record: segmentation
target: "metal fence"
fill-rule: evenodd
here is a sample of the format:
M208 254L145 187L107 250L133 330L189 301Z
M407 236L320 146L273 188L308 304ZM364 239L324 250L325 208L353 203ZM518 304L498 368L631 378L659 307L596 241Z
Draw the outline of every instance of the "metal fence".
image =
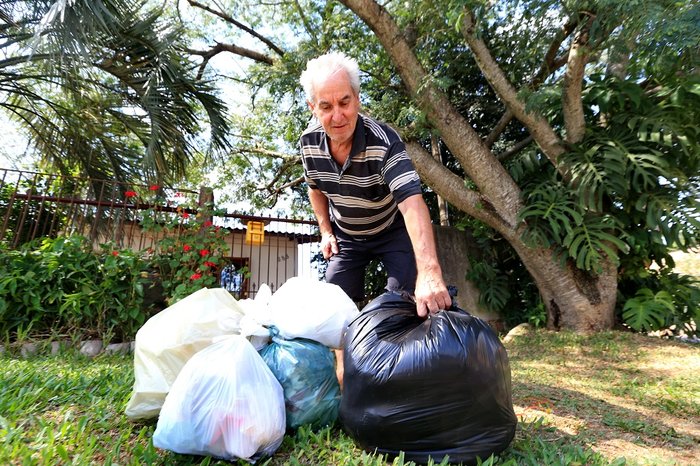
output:
M129 185L110 180L90 179L10 169L0 169L0 242L13 249L36 238L65 236L79 234L91 239L94 245L112 243L116 247L142 251L152 248L166 235L178 234L178 230L144 228L144 224L156 216L161 221L207 215L212 224L225 230L228 249L225 257L229 272L222 275L222 285L242 296L254 296L263 284L267 284L273 291L293 276L319 277L317 259L320 239L316 222L311 220L248 215L217 209L213 212L205 208L214 202L212 191L206 188L196 191L151 185ZM244 268L247 272L244 277L238 273ZM255 236L251 238L251 228L256 228Z

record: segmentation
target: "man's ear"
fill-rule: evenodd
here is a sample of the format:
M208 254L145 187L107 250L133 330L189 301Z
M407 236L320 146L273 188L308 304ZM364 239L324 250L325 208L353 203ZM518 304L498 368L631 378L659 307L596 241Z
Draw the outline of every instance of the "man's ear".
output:
M307 101L307 105L308 105L311 112L313 118L318 119L318 117L315 112L315 104L312 102L308 100Z

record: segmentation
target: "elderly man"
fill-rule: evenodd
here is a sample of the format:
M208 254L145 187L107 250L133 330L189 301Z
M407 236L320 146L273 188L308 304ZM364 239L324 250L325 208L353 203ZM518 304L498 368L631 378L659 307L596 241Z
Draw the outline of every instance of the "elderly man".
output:
M302 159L311 202L322 236L321 247L324 258L330 260L326 273L326 281L339 285L355 302L364 300L364 274L367 264L375 257L380 258L389 277L385 288L390 291L404 291L414 295L418 314L423 317L450 307L451 301L437 257L433 232L428 209L422 197L420 181L398 134L388 126L360 113L359 69L356 61L340 53L328 53L308 62L300 80L306 94L309 106L315 118L301 136Z

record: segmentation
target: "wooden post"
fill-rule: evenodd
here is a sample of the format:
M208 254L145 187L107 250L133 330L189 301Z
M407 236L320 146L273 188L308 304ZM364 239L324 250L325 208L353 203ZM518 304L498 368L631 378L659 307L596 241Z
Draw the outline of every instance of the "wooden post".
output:
M214 205L214 193L213 188L201 186L200 188L198 202L198 208L199 212L205 211L208 217L204 220L213 221L213 216L212 216Z
M440 226L449 226L448 205L446 200L444 200L441 196L436 194L437 196L437 202L439 210L440 222ZM433 134L431 137L431 151L433 158L441 163L441 157L439 145L439 139Z

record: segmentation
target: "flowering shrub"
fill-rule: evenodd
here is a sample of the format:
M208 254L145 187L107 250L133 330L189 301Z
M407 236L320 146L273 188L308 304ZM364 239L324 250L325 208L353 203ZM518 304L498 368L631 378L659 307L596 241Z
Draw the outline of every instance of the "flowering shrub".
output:
M151 253L150 264L159 273L167 302L170 305L202 288L218 287L218 273L223 264L223 257L227 249L225 239L226 233L208 219L213 213L210 206L201 210L194 216L187 208L179 206L175 215L152 210L148 211L142 222L144 229L162 234L163 238L157 242Z
M175 193L174 198L167 199L160 186L152 185L136 190L126 190L123 194L125 202L152 205L142 218L141 226L159 239L146 253L123 248L111 243L97 245L83 236L38 239L13 250L0 241L0 340L14 341L36 337L99 337L106 341L129 341L154 310L148 298L156 296L159 305L160 288L156 286L154 294L148 285L161 282L165 300L171 304L204 287L218 287L219 274L227 248L225 231L214 225L210 219L215 214L211 206L200 207L198 212L185 206L186 199L182 193ZM174 208L172 199L183 204Z

